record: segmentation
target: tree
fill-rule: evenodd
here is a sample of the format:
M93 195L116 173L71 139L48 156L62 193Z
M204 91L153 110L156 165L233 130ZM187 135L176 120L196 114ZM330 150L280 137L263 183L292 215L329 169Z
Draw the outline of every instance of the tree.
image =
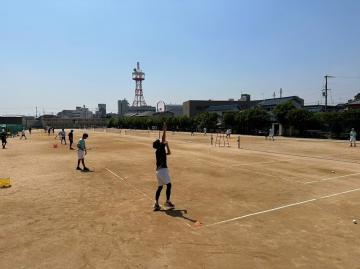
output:
M199 128L215 129L216 127L217 122L218 118L218 114L216 113L209 112L205 112L200 114L195 117L195 121Z
M290 101L287 102L279 104L274 108L273 112L279 122L280 123L285 127L287 127L289 123L288 116L290 111L294 109L296 109L295 108L294 104Z
M235 119L236 113L232 112L227 112L225 113L224 113L223 117L223 121L226 127L228 127L233 128L236 124L236 117Z
M299 134L303 134L305 129L307 129L310 125L311 120L313 115L314 114L304 109L293 109L289 111L287 116L289 125L293 127L301 133Z

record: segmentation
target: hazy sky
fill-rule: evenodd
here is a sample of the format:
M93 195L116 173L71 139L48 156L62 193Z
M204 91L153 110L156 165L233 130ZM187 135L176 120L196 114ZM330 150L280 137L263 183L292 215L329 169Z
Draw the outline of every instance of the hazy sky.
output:
M179 104L190 99L217 99L240 98L241 93L249 93L253 99L269 98L282 87L285 95L300 95L308 104L322 102L321 93L324 83L323 75L328 74L338 76L328 83L331 90L330 103L344 102L360 91L360 0L354 0L188 0L42 0L0 0L0 114L35 114L35 105L42 112L57 112L63 109L73 109L77 105L85 105L94 108L100 103L106 103L109 111L117 112L117 99L127 98L131 104L134 98L134 83L131 79L131 71L139 60L147 78L143 83L145 100L148 104L155 105L158 100Z

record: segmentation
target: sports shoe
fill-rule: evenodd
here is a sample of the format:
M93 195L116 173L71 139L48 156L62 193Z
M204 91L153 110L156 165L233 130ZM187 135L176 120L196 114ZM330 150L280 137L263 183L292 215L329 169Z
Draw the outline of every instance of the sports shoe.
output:
M159 204L155 203L153 207L154 212L155 211L159 211L161 208Z
M76 170L83 170L79 167L77 167Z
M84 166L83 171L86 172L90 171L86 166L85 168Z
M166 207L171 208L175 208L175 206L172 202L171 204L171 201L167 201L165 204Z

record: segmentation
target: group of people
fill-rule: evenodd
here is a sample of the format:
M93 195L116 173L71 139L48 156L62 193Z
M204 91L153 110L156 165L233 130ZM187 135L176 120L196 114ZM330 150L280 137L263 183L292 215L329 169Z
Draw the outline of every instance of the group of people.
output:
M60 143L63 144L63 141L65 145L67 145L66 138L66 133L64 129L60 129L62 130L55 136L55 139L60 138ZM71 130L68 135L69 143L69 148L70 150L74 150L73 146L72 148L74 136L74 130Z
M158 211L162 209L159 202L160 195L164 186L166 185L166 201L164 205L167 209L171 209L176 206L170 200L171 196L171 192L172 186L168 168L167 163L167 155L171 154L170 148L166 138L167 127L165 123L164 123L162 132L163 131L161 140L157 138L153 143L153 148L155 149L156 165L156 176L158 185L157 189L155 193L155 203L153 207L153 211ZM87 153L86 141L85 140L89 137L87 133L84 133L79 141L77 145L77 152L78 158L76 170L80 170L86 172L90 171L85 164L85 157ZM60 137L61 143L66 145L66 133L64 129L62 129L55 138ZM70 143L70 149L74 149L72 147L74 135L74 131L72 129L68 135ZM80 167L81 163L83 168Z

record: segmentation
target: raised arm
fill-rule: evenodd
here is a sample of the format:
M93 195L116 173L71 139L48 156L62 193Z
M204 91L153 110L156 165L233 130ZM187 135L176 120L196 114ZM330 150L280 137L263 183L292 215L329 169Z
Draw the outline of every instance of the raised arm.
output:
M163 143L167 142L166 141L166 131L167 129L166 122L164 122L163 127L162 144Z

